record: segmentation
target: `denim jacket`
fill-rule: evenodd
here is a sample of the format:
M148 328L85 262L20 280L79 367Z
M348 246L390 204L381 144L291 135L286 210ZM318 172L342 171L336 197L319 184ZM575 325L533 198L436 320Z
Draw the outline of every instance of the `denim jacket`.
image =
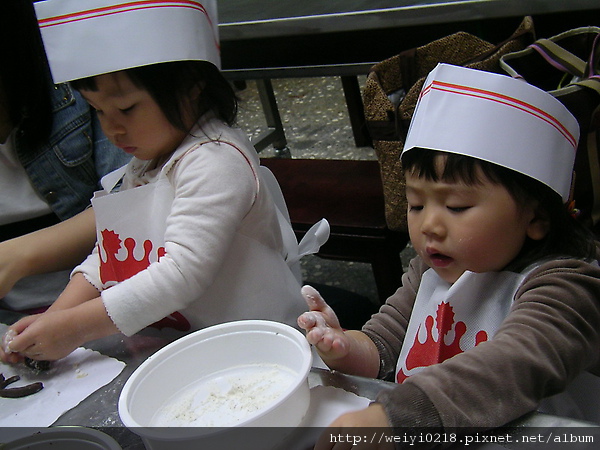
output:
M102 132L97 117L80 94L65 83L51 87L54 119L51 133L48 143L27 154L24 150L24 130L18 130L16 137L16 150L19 159L37 190L61 221L80 212L87 207L94 192L100 188L99 181L104 175L128 162L130 158L126 153L111 144Z

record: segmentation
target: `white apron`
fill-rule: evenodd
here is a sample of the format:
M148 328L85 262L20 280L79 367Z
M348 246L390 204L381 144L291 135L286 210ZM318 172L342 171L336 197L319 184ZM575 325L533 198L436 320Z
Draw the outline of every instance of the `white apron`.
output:
M262 317L266 313L248 302L243 302L247 288L265 282L266 274L288 282L292 290L299 289L300 278L299 259L304 255L316 252L329 236L329 226L325 219L312 227L299 245L290 224L286 206L276 181L268 169L261 167L259 173L254 174L260 185L267 186L274 201L282 237L285 255L280 254L248 236L238 233L235 237L228 256L214 282L204 294L204 306L196 302L184 310L176 312L151 326L158 329L171 328L183 332L222 322L225 315L232 320L248 317L253 318ZM102 183L104 190L96 193L92 201L96 216L97 238L100 261L100 278L104 289L125 280L146 268L165 254L164 241L166 222L171 210L174 197L174 190L163 168L155 182L119 192L111 192L123 177L126 167L122 167L104 177ZM300 310L293 309L283 300L269 307L271 316L277 320L295 321ZM200 147L200 143L187 152ZM231 274L236 274L234 283ZM223 142L237 148L234 144ZM282 261L284 255L287 265Z
M146 268L165 254L164 239L166 228L166 220L170 212L174 196L174 189L165 174L161 172L158 181L120 192L111 192L124 175L126 165L105 176L102 180L103 190L95 193L92 202L96 219L97 241L100 263L99 272L103 290L127 279ZM178 311L152 325L159 329L167 327L183 332L191 329L189 321Z
M453 284L448 283L439 277L433 269L428 269L423 275L396 368L396 381L400 383L407 377L419 372L426 367L443 361L474 347L479 343L491 339L510 310L516 290L526 275L512 272L496 272L476 273L467 271Z
M426 367L440 362L473 348L480 343L492 339L511 308L516 292L526 277L537 265L518 273L505 271L501 272L476 273L467 271L453 284L448 283L439 277L433 269L429 269L423 274L405 338L396 367L396 381L401 384L406 378L419 372ZM577 377L569 386L566 391L543 401L538 409L542 412L600 423L600 410L595 399L600 398L600 378L586 372Z

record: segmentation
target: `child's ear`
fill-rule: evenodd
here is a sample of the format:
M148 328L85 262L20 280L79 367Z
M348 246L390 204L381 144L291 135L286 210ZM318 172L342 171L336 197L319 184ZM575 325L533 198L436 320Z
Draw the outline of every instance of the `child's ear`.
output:
M530 222L527 229L527 235L530 239L535 240L541 240L545 238L549 231L550 227L550 221L548 215L544 212L539 209L540 208L535 208L534 212L534 216Z

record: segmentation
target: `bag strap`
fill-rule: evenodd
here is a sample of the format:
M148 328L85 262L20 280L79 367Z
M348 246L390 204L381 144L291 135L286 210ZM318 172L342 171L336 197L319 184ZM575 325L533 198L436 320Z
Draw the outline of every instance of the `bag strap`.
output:
M539 39L524 50L505 55L500 60L501 67L510 75L516 78L524 78L510 64L511 60L519 58L535 52L541 56L548 64L566 75L570 75L575 78L566 84L580 86L594 91L600 96L600 75L599 71L600 59L600 27L580 27L565 32L548 39ZM587 156L590 172L593 197L590 214L594 224L600 223L600 169L600 158L598 146L598 125L593 125L600 117L600 105L592 114L592 124L587 135L581 138L586 140ZM586 62L564 48L561 44L566 38L595 33L595 34ZM557 89L565 86L556 86Z
M552 65L562 71L573 75L579 78L579 81L572 83L574 84L586 87L594 90L600 94L600 74L596 74L596 68L600 51L600 29L595 38L587 61L582 60L565 49L550 39L540 39L530 46Z
M549 39L539 39L529 47L536 51L549 63L563 72L569 73L583 79L586 72L586 62L566 50L555 42Z
M584 80L574 83L575 84L586 87L590 89L595 90L600 96L600 76L594 76Z
M597 71L600 71L600 31L599 31L594 41L590 55L588 59L586 73L586 79L581 81L580 84L583 86L593 89L600 94L600 73Z
M540 39L530 46L542 56L548 63L562 71L578 77L579 81L570 83L594 90L600 95L600 75L596 73L598 60L600 53L600 28L595 38L587 61L582 60L566 50L555 42L549 39ZM600 170L590 170L592 189L594 201L592 205L591 216L593 223L600 223L600 177ZM592 126L586 138L587 155L590 168L600 168L600 160L597 145L597 128ZM589 29L580 28L564 33L562 37ZM600 114L599 107L593 112L592 118Z
M552 66L566 74L573 75L578 80L570 83L588 88L600 93L600 75L597 71L598 61L600 57L600 28L594 27L582 27L573 29L548 39L539 39L525 50L506 55L501 58L501 64L508 73L514 77L523 78L507 63L511 58L518 57L527 52L533 50L535 51ZM586 62L561 46L559 42L566 38L585 33L597 33Z

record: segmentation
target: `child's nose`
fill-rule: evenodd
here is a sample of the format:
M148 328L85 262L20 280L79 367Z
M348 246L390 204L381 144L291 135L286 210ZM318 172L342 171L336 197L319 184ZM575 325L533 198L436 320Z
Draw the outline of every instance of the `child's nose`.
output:
M122 123L117 120L113 118L107 117L103 117L101 120L101 125L104 132L107 136L112 137L125 134L125 128Z
M432 237L442 237L445 233L445 227L440 213L436 211L427 211L423 216L423 220L421 224L421 231L424 235Z

